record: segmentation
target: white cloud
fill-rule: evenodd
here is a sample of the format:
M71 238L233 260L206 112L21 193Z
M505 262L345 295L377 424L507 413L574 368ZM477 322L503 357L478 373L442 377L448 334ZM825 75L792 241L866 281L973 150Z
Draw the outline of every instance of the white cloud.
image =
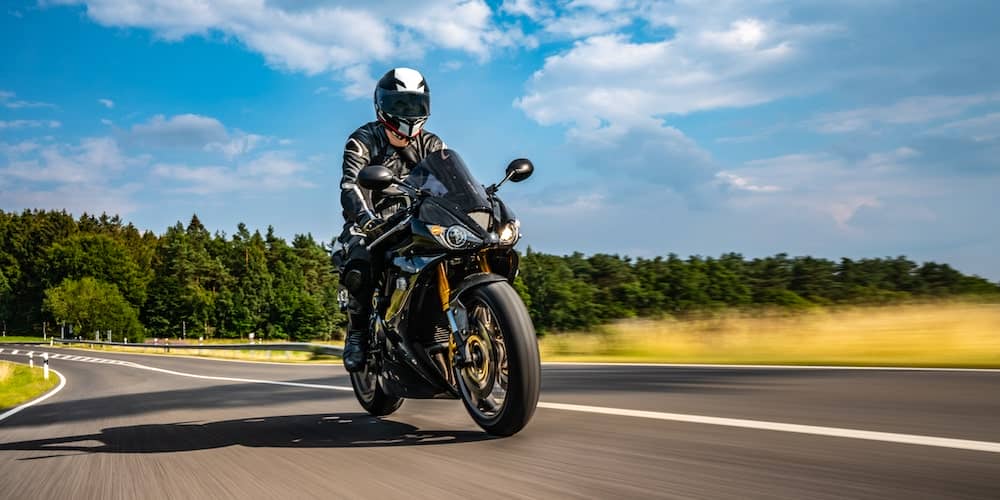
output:
M563 35L573 38L609 33L632 23L632 18L625 15L603 15L592 12L581 12L573 14L564 15L548 20L544 26L545 31L557 35Z
M793 26L742 18L736 22L714 27L693 26L690 33L679 30L674 37L657 41L641 42L619 34L593 36L577 42L568 50L548 58L528 83L528 93L514 102L528 116L543 125L564 124L570 126L567 136L573 150L579 152L577 164L585 167L626 169L636 178L670 188L696 203L704 203L699 192L712 183L718 170L709 154L679 130L668 125L671 116L718 108L748 106L769 101L793 92L789 87L773 84L765 78L799 57L795 43L810 37Z
M269 139L260 135L247 133L237 130L230 136L229 140L220 142L212 142L205 145L203 149L210 152L220 152L228 159L232 159L250 152Z
M220 166L200 166L194 167L185 165L162 163L154 165L152 172L157 177L179 184L176 189L180 192L204 195L221 193L240 192L278 191L297 188L302 189L315 187L312 183L301 177L308 167L286 153L271 151L262 154L258 157L234 167Z
M992 93L952 96L925 96L907 97L887 106L876 106L821 114L809 122L815 130L826 133L842 133L872 130L881 125L901 125L920 124L959 116L975 106L1000 101L1000 94Z
M210 143L226 141L230 138L221 122L214 118L193 114L182 114L167 118L163 115L157 115L145 123L134 125L131 129L131 137L142 145L158 147L175 147L202 148Z
M148 121L132 126L127 136L134 145L147 147L198 150L211 153L219 153L228 160L233 160L258 149L267 144L275 142L281 145L290 144L268 136L246 132L238 129L228 129L222 122L215 118L196 114L182 114L167 118L163 115L156 115Z
M568 5L569 8L589 8L599 12L608 12L619 11L628 8L636 7L637 2L626 0L572 0Z
M42 127L53 128L57 128L61 126L61 122L53 120L16 120L6 121L0 120L0 130L8 129L29 128L38 128Z
M31 141L26 141L16 144L9 144L0 142L0 153L9 157L15 157L37 150L40 146L37 142Z
M770 185L761 185L755 184L753 180L728 172L722 171L715 175L716 179L722 184L738 190L762 193L781 191L778 186Z
M546 59L543 68L535 73L528 85L529 93L515 102L530 117L543 124L565 123L592 124L605 120L630 122L644 121L653 116L686 113L717 108L747 106L768 101L787 94L790 89L764 82L758 78L773 68L788 63L796 56L793 46L780 37L761 35L754 44L735 51L718 44L708 46L701 38L704 34L689 36L678 34L676 38L652 42L634 42L623 35L604 35L591 37L575 43L572 49ZM732 29L736 32L745 29L738 26ZM712 36L730 36L716 33Z
M919 200L938 194L934 185L925 179L913 176L909 163L919 158L921 153L911 148L902 147L889 151L871 153L853 161L829 154L792 154L746 162L743 166L718 173L717 180L726 186L745 193L744 197L733 198L730 203L740 207L767 207L771 210L805 211L825 216L841 231L856 231L853 220L861 209L889 210L896 219L927 218L927 213L919 208L923 205ZM907 207L919 207L906 214Z
M114 107L114 103L112 100L105 98L101 98L97 100L99 103L109 109L115 108Z
M0 105L10 109L31 108L54 108L55 105L43 102L35 102L15 99L16 95L14 92L0 90Z
M512 15L521 15L529 18L533 20L538 20L544 17L551 16L554 12L542 2L535 0L504 0L501 5L500 10Z
M755 49L766 40L769 31L763 22L757 19L749 18L735 21L731 23L728 30L720 31L707 31L700 34L703 43L720 46L728 50L738 51Z
M1000 112L997 112L957 121L946 123L928 132L928 134L935 135L956 136L970 139L975 142L988 142L1000 139Z
M137 210L140 206L135 200L135 195L142 189L140 184L127 184L119 186L109 186L103 185L89 186L85 189L72 185L63 185L47 189L26 189L22 188L8 189L0 188L0 208L11 210L18 210L26 208L57 210L65 210L71 214L94 213L105 213L125 216Z
M342 72L352 67L399 58L416 58L429 49L442 48L465 52L486 60L494 49L518 45L517 30L507 31L495 25L490 7L483 0L434 0L422 2L391 0L362 5L347 1L313 2L286 1L182 2L171 0L50 0L51 4L85 4L87 15L102 25L150 29L163 39L171 41L191 36L219 32L237 38L252 50L261 53L270 64L284 69L314 74L325 72Z
M343 95L351 99L370 98L375 87L376 81L371 75L368 65L359 64L344 69L342 73L342 79L345 83L345 87L342 91Z
M139 157L128 157L123 153L114 139L108 137L84 138L77 145L53 144L43 146L29 142L3 148L8 157L8 162L0 168L0 178L31 183L50 183L60 185L102 185L109 179L123 172L127 167L141 164L143 160Z

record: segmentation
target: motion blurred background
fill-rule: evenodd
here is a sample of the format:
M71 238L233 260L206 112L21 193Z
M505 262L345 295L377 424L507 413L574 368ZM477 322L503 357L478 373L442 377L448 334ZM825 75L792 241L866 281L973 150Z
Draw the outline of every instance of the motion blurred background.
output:
M787 2L475 1L390 2L284 1L211 3L146 0L14 0L0 8L0 314L7 337L111 330L115 338L182 337L337 340L344 324L334 300L337 283L325 249L342 225L337 193L343 142L354 128L372 119L373 80L393 66L413 66L426 74L434 96L430 128L462 154L482 183L491 183L513 157L530 157L538 167L537 176L502 193L524 222L523 271L517 284L533 315L547 359L997 366L1000 227L994 214L1000 179L1000 91L996 2Z

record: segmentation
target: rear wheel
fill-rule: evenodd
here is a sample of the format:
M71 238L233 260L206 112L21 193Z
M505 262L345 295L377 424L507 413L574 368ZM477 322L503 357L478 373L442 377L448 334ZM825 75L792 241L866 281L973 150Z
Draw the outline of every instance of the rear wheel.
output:
M386 416L392 414L401 406L403 399L389 394L383 390L378 377L380 363L371 346L365 365L361 370L349 374L356 398L364 409L373 416Z
M526 308L514 289L506 282L496 282L474 288L462 296L469 322L469 353L472 359L467 366L454 368L457 382L466 408L478 425L491 435L508 436L517 433L529 422L537 406L540 382L540 363L536 335Z

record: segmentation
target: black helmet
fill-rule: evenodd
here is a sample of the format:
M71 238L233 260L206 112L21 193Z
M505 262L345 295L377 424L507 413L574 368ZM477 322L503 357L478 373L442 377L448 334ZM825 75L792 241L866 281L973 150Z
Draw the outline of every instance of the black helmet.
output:
M388 71L379 81L374 92L374 103L378 120L391 130L399 135L412 138L419 134L430 113L430 96L429 89L424 78L419 71L409 68L401 67Z

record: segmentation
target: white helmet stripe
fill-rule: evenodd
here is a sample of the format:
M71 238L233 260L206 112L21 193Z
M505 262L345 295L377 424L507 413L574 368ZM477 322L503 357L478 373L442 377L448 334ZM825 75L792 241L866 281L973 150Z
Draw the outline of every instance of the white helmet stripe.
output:
M416 70L409 68L401 67L394 70L394 76L398 81L396 90L401 91L420 91L424 90L419 86L424 80L423 76Z

